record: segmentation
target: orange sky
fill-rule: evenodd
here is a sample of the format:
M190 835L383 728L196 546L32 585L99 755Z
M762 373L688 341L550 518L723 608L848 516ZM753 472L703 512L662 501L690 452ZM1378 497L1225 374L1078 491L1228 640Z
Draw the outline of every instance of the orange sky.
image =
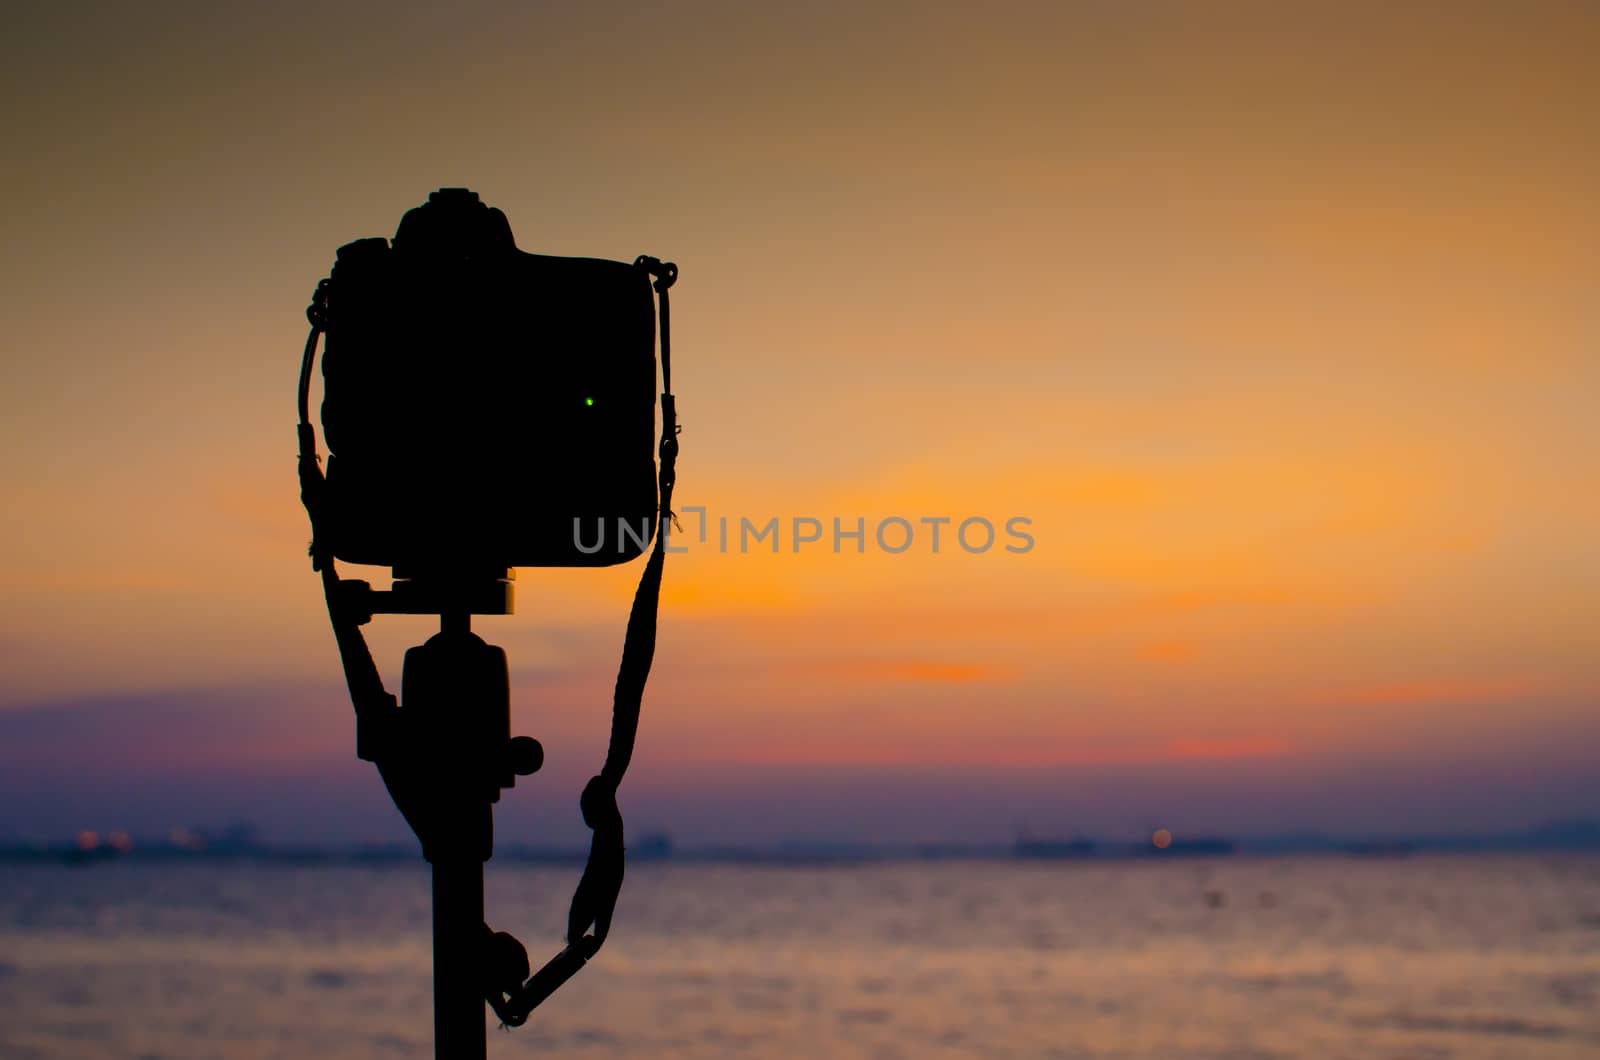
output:
M196 695L224 715L240 689L284 724L216 753L248 775L343 760L350 734L294 481L292 398L307 297L343 241L384 234L434 187L466 184L506 212L524 250L675 261L675 378L684 428L679 500L728 518L1030 517L1032 552L863 554L725 554L698 544L669 564L658 675L647 700L638 797L733 787L760 801L762 766L804 779L841 771L1039 779L1027 813L1052 828L1191 817L1211 828L1289 826L1232 787L1244 777L1318 823L1369 828L1402 816L1495 821L1600 810L1600 788L1570 781L1594 769L1600 638L1599 316L1600 214L1592 189L1600 157L1600 19L1590 6L1189 5L773 8L730 4L484 10L165 7L13 13L4 44L6 367L0 546L0 710L13 714ZM636 568L521 574L518 615L477 625L513 653L519 726L546 738L555 777L580 777L603 752L604 708ZM391 618L372 633L390 675L427 623ZM112 765L136 778L168 735L157 722ZM1124 783L1127 809L1073 786L1089 766ZM1334 790L1390 791L1377 808L1345 814ZM1023 811L995 794L991 830L1003 836ZM1453 812L1444 814L1402 781L1421 773ZM920 837L933 823L885 823Z

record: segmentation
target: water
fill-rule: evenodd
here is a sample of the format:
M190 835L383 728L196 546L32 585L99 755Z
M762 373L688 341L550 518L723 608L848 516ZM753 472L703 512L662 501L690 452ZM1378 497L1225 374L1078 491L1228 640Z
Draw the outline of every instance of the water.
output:
M1439 858L1369 861L1333 858L1020 864L946 863L807 868L656 864L632 868L608 949L520 1031L490 1034L491 1057L805 1057L1338 1058L1430 1060L1600 1058L1600 858ZM424 869L123 862L83 867L0 865L0 1058L431 1057L429 885ZM490 921L523 937L536 963L556 952L575 870L491 864Z

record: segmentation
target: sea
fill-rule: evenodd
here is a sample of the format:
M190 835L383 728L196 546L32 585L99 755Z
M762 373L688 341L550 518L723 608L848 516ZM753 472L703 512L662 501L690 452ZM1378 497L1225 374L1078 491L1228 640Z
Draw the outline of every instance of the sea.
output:
M515 1031L500 1031L488 1015L490 1057L1040 1057L1139 1060L1322 1058L1329 1060L1571 1060L1600 1058L1600 856L1315 857L1017 861L942 861L817 865L654 862L630 868L610 941L597 959ZM115 1058L383 1058L432 1056L429 878L425 866L125 859L85 865L0 863L0 1060ZM487 893L490 922L523 938L536 965L557 951L577 866L490 863Z

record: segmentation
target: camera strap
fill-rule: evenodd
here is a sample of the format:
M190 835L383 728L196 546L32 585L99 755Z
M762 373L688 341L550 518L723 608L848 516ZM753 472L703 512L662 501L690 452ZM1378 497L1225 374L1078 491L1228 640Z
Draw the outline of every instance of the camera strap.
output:
M670 289L677 277L677 265L643 255L633 263L649 272L657 298L662 379L656 538L632 602L614 694L611 731L606 758L599 774L589 780L579 801L583 817L593 833L590 851L568 913L568 946L524 982L529 967L525 948L512 936L485 928L482 976L485 998L505 1026L521 1026L538 1005L583 967L605 941L624 876L625 852L622 817L615 796L633 755L644 690L654 657L659 599L668 529L677 522L671 506L680 433L671 383ZM323 528L324 479L309 410L310 381L317 345L326 327L330 279L321 280L306 311L310 326L299 378L298 466L302 500L313 528L309 552L314 570L321 572L330 615L358 722L358 755L376 761L388 782L383 755L362 736L389 728L396 697L386 692L356 620L343 612L336 599L339 580Z
M581 969L605 941L624 876L623 821L615 796L633 754L644 690L652 664L656 638L658 605L669 526L675 519L671 507L679 433L670 373L670 307L668 291L677 278L677 265L641 255L634 265L648 269L657 295L662 376L662 431L659 446L659 500L655 541L632 603L614 694L611 732L606 759L600 773L589 780L579 801L583 817L593 833L589 856L569 909L567 946L524 983L503 992L492 983L510 978L490 972L487 1000L505 1027L523 1025L532 1010ZM526 967L525 951L508 936L496 935L488 952L519 972Z

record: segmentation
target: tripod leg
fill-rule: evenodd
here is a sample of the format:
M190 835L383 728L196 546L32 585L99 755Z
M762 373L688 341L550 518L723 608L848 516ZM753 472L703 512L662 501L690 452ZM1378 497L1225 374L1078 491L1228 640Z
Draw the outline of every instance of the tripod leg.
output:
M471 856L437 857L432 866L435 1036L436 1060L482 1060L486 1055L485 1001L481 985L480 950L484 933L483 861Z
M464 616L446 616L441 633L406 653L401 708L415 737L405 788L425 857L432 863L436 1058L440 1060L483 1060L486 1051L484 920L483 869L493 850L492 807L509 748L509 691L505 653L469 632Z

